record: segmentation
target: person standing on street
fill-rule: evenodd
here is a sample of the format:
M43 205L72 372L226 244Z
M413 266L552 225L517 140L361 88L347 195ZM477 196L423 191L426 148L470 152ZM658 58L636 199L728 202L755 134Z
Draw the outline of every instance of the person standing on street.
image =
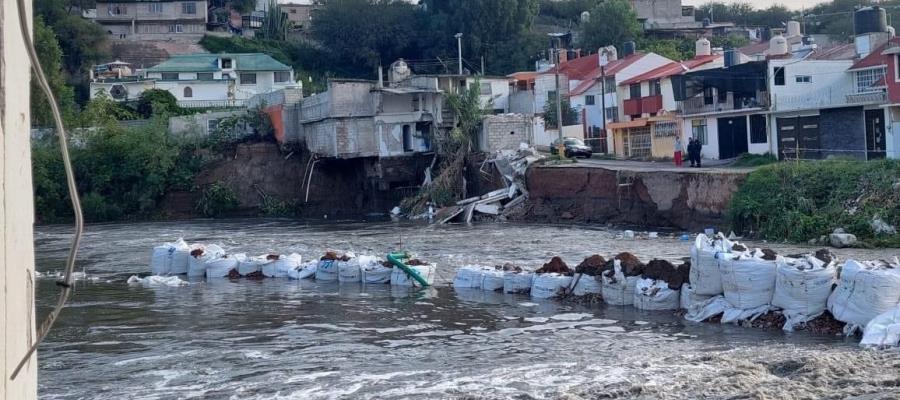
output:
M692 168L696 167L695 153L696 141L693 137L689 139L689 143L687 147L687 151L689 160Z
M680 136L676 136L674 144L674 161L676 167L683 167L683 155L684 147L682 142Z
M695 154L696 168L701 168L702 166L702 143L699 139L695 139Z

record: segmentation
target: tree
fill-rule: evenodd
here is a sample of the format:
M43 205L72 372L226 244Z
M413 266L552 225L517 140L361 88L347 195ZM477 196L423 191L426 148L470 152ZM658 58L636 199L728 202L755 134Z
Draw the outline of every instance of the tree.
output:
M550 95L544 107L544 114L545 126L559 129L557 114L557 107L555 95ZM577 112L571 106L568 96L563 96L561 100L561 107L563 115L563 126L575 125L577 122Z
M105 91L100 90L85 106L78 119L80 127L91 127L112 125L120 121L137 119L138 115L118 102L111 99Z
M678 61L690 59L694 58L695 54L695 45L693 40L681 40L676 39L672 40L642 40L640 43L641 50L648 53L654 53L667 58Z
M264 20L261 29L256 33L266 39L284 41L291 24L287 16L274 0L269 0L268 11Z
M158 89L152 89L143 91L137 103L137 113L144 118L150 118L155 115L160 115L164 114L171 115L176 115L181 113L181 108L178 106L176 97L166 90Z
M539 8L538 0L422 0L427 14L427 24L423 38L422 45L424 56L457 59L457 40L453 37L457 33L463 33L462 39L464 58L468 57L472 62L469 67L477 71L480 57L484 55L486 63L491 69L507 73L519 69L528 67L529 62L545 44L546 38L535 35L530 32Z
M592 10L590 20L581 26L582 41L582 47L586 49L597 49L610 45L621 46L625 41L637 39L642 31L635 12L627 0L606 0Z
M75 116L74 92L71 87L67 86L62 68L62 52L57 41L57 37L51 28L46 25L41 17L36 17L34 21L34 42L42 68L59 107L62 115L66 122L70 122ZM54 122L47 98L36 82L36 78L32 77L31 88L31 108L32 126L45 127L53 126Z
M399 58L414 58L418 54L416 50L417 39L421 34L420 28L421 14L416 6L404 1L392 0L330 0L316 15L316 21L312 28L312 36L326 48L333 52L341 62L361 63L370 67L370 71L376 66L390 63Z

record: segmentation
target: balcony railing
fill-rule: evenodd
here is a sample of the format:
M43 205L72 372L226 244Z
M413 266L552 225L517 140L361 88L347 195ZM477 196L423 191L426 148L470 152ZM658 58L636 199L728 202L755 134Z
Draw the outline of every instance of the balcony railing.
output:
M649 96L641 98L641 109L642 113L653 114L657 114L662 108L662 95L656 95L654 96Z
M728 92L726 98L722 99L718 96L707 97L702 94L696 97L683 101L679 103L679 112L683 115L689 115L711 113L735 111L755 109L767 109L770 105L770 100L767 92L759 92L752 96L737 96L732 92Z
M632 116L638 116L642 114L642 104L641 99L632 99L624 100L623 105L623 110L625 115Z
M845 97L848 104L860 105L863 104L879 104L887 102L887 93L883 91L876 92L862 93L849 94Z
M183 108L232 108L243 107L247 100L184 100L178 101L178 105Z

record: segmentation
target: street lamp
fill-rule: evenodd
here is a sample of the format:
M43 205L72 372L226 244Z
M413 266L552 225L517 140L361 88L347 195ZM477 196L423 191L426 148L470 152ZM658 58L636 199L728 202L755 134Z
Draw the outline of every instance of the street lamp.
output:
M461 33L456 33L455 36L458 42L458 71L459 75L463 75L463 63L462 58L461 39L464 35Z

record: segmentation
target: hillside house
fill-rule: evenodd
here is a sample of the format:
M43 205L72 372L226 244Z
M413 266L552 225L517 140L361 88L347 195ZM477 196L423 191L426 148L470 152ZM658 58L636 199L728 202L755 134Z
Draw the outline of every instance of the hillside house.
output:
M155 40L175 38L182 36L202 36L206 31L208 2L204 0L195 1L151 0L146 1L130 0L119 0L113 1L101 0L96 3L96 17L94 21L103 27L111 37L118 39L132 39L137 40L146 39Z

